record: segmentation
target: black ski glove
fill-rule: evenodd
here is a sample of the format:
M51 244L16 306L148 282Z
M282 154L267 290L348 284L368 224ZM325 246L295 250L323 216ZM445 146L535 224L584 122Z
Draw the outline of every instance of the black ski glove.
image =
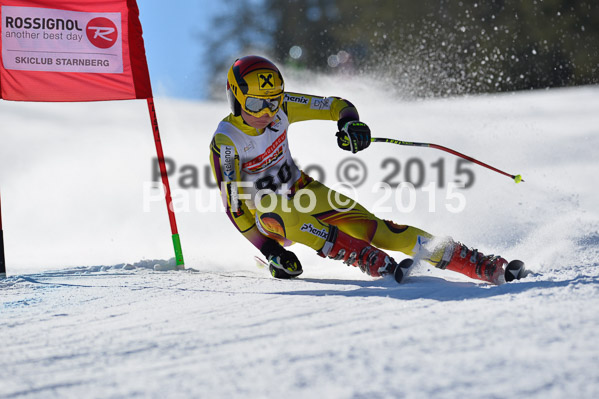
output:
M285 279L296 277L302 274L303 270L300 262L294 253L285 249L274 240L270 240L262 246L261 251L267 259L269 264L269 269L272 276L276 278Z
M336 135L338 144L341 149L356 153L368 147L371 142L371 133L369 128L365 123L358 121L348 121L343 119L338 121L338 126L339 130Z

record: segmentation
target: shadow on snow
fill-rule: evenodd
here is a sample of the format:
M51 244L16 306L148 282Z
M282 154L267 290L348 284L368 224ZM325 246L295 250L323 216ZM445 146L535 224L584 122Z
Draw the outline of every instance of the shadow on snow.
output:
M378 280L370 281L334 280L302 279L315 284L321 283L328 285L339 285L343 286L352 285L360 287L353 290L339 290L331 289L277 292L278 295L334 296L355 297L386 297L403 300L429 299L439 301L454 301L483 298L489 298L504 295L513 295L532 290L542 290L576 285L599 284L599 278L595 277L581 276L571 279L559 281L523 280L498 286L489 285L472 282L455 282L436 277L422 276L412 276L399 286L393 281Z
M533 290L541 291L556 288L581 285L599 284L599 277L580 275L570 279L555 281L543 281L541 275L534 275L522 280L497 286L474 282L458 282L430 276L410 276L401 286L390 278L367 281L361 280L301 278L293 280L277 280L270 277L232 273L221 273L197 271L189 272L190 276L217 278L221 277L229 283L239 278L252 279L277 283L277 287L258 287L258 290L250 292L235 289L235 284L226 288L163 286L145 283L128 285L126 281L127 276L136 273L108 273L104 272L79 274L80 269L8 277L0 286L7 288L22 283L30 283L42 286L67 287L110 288L118 287L136 290L151 289L205 293L249 294L268 295L308 296L371 297L391 298L401 300L410 300L427 299L439 301L458 301L470 299L489 298L504 295L514 295ZM88 285L84 283L85 277L122 277L126 284L108 285ZM321 289L305 289L293 290L293 283L327 286ZM55 277L66 277L72 280L65 282L53 281ZM157 272L157 276L166 273L181 273L182 272ZM285 290L278 289L280 284L285 285Z

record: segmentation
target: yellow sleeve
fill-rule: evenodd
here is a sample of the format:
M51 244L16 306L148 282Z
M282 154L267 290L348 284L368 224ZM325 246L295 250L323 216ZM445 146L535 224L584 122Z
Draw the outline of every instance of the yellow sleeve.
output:
M216 133L210 145L210 162L214 176L220 190L226 212L231 221L240 232L253 244L260 250L265 242L270 241L270 239L261 234L256 225L254 216L244 201L239 200L239 196L241 188L237 184L241 179L239 156L236 147L230 138L225 135Z
M287 114L290 123L308 120L327 120L338 121L342 119L351 120L359 120L359 115L357 109L347 100L337 97L322 97L298 93L286 92L283 104L283 111Z

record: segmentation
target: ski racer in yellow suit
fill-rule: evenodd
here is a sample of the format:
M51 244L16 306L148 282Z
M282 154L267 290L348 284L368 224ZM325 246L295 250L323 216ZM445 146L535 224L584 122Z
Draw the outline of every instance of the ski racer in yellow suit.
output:
M506 260L497 256L486 256L450 239L443 240L433 248L428 248L434 236L417 228L379 219L363 207L308 176L296 166L291 156L287 137L290 124L307 120L337 120L338 129L337 140L340 147L353 153L366 149L371 141L370 130L359 118L358 111L349 101L335 97L322 97L284 91L284 81L279 69L269 60L256 56L246 56L235 61L227 75L227 91L232 113L220 122L210 144L210 160L215 178L220 188L227 214L239 232L249 240L268 259L270 272L276 278L291 278L302 274L302 266L295 254L284 248L292 243L301 243L314 249L320 256L343 260L346 264L356 266L373 277L395 273L398 264L383 250L396 251L424 260L439 268L453 270L474 278L498 284L520 277L517 272L509 275L505 273Z

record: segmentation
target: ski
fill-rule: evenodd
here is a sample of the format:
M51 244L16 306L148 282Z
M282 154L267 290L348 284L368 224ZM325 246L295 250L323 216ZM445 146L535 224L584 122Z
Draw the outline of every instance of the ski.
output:
M414 260L410 258L406 258L399 263L395 269L393 273L393 277L398 284L403 282L413 269L415 265ZM266 269L272 275L268 262L258 256L254 256L255 263L256 267L263 270Z
M526 269L524 262L517 260L513 260L506 265L505 276L505 282L510 282L515 280L519 280L527 276L532 273ZM405 278L410 274L415 265L414 259L408 258L401 261L397 266L393 274L395 281L400 284L405 281Z
M258 256L254 256L255 263L258 268L262 270L266 270L272 277L274 277L273 272L268 262L260 257Z
M532 273L528 270L527 270L524 263L519 260L512 260L507 266L505 272L505 281L510 282L515 280L519 280L527 276ZM415 267L415 261L411 258L406 258L399 263L392 274L395 281L399 284L403 283ZM254 256L256 267L263 270L266 269L272 276L268 262L258 256Z
M256 263L256 266L261 269L268 269L268 263L263 259L257 256L254 256L254 259Z

